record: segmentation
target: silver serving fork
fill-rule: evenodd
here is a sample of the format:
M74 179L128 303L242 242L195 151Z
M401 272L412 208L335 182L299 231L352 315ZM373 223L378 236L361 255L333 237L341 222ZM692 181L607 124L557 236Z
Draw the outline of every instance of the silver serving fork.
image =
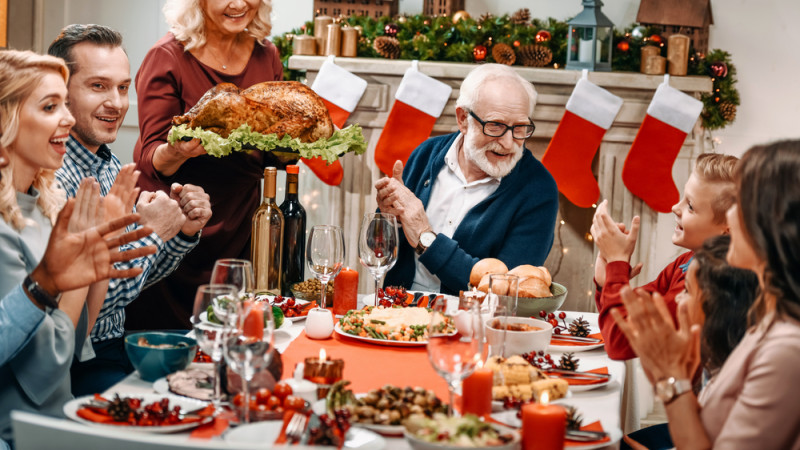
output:
M308 422L308 417L301 413L295 413L290 420L288 424L285 432L288 444L295 444L300 442Z

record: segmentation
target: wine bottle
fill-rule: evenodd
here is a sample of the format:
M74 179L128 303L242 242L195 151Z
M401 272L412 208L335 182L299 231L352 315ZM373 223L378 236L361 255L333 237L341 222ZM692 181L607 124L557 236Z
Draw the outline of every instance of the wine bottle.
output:
M298 182L299 166L290 164L286 168L286 193L284 202L279 206L284 218L282 289L282 295L287 296L292 295L291 286L304 280L305 261L306 213L298 198Z
M254 271L256 292L264 292L268 291L275 294L279 293L281 289L281 278L284 217L276 203L276 186L277 168L268 166L264 171L264 196L261 204L254 214L252 224L252 236L251 257Z

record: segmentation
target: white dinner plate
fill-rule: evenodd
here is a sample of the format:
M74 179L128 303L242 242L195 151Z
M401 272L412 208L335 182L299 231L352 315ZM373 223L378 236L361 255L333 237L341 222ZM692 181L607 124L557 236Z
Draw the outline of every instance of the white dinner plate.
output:
M612 376L600 383L575 385L569 384L569 391L575 392L579 392L603 388L609 385L614 379L612 374Z
M274 442L277 438L280 432L282 425L282 421L263 421L239 426L227 432L223 435L223 440L230 443L237 444L262 444ZM365 450L382 450L386 445L386 441L379 435L371 431L357 427L353 427L348 430L343 448ZM318 448L325 448L321 446L314 446Z
M367 337L363 337L347 333L341 329L341 325L337 322L333 330L338 334L345 337L374 344L387 346L410 347L418 347L427 345L427 341L401 341L385 339L378 339Z
M77 416L77 412L83 404L87 403L95 397L92 395L88 395L71 400L63 406L63 411L66 417L78 422L97 427L112 428L130 431L150 433L173 433L193 429L214 419L212 416L196 422L182 424L162 426L140 426L118 425L94 422ZM136 395L119 395L122 397L132 397L141 399L142 406L161 400L163 398L169 399L170 409L177 405L184 410L194 410L206 406L207 402L197 400L170 394L138 394ZM115 396L112 395L106 398L110 399Z
M385 436L403 436L405 428L403 425L392 425L372 424L362 423L351 421L351 425L355 427L360 427ZM327 413L326 403L326 399L320 399L312 404L312 410L315 414L319 415ZM367 394L361 393L355 396L361 398Z
M610 441L599 443L581 443L574 441L570 441L569 449L587 450L607 447L617 442L623 437L620 428L608 429L605 426L603 430L609 433ZM504 410L501 412L495 412L491 414L491 417L496 420L513 428L517 428L521 427L521 420L516 415L517 410ZM560 399L551 403L561 404L564 399ZM563 402L567 404L569 402Z
M582 352L604 347L604 342L593 344L563 345L556 345L552 344L552 340L551 338L551 343L548 348L549 351L562 352ZM574 320L582 316L586 317L586 314L579 312L566 312L567 315L565 320L568 325ZM590 334L600 333L600 327L595 323L590 322ZM559 318L558 320L560 325L564 324ZM555 333L552 337L555 338Z

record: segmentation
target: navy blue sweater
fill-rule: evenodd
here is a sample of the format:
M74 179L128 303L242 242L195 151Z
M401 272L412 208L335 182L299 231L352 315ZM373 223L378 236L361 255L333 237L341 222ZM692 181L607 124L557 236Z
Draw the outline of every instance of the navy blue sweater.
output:
M440 234L418 260L441 281L441 292L455 295L468 287L471 267L481 259L489 257L500 259L510 268L523 264L542 265L552 246L558 206L558 193L556 183L548 171L527 149L523 149L523 156L511 172L503 178L496 191L469 211L456 230L452 239ZM455 133L429 139L416 148L409 158L404 170L404 183L427 207L433 185L444 164L445 155L459 133ZM401 239L397 264L387 273L385 284L410 288L414 280L415 272L414 250L405 239Z

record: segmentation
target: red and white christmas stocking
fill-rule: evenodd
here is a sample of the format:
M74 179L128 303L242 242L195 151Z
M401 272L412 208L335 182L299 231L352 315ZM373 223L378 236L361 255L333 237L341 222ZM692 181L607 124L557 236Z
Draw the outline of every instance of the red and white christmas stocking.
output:
M375 161L379 169L385 174L391 175L393 166L396 161L400 160L405 164L412 151L430 136L435 122L441 114L450 96L452 88L446 84L419 72L417 61L412 61L412 67L406 71L395 96L395 100L375 149Z
M578 81L566 105L566 110L554 134L542 159L543 164L555 179L559 190L567 199L577 206L587 208L598 201L600 192L591 168L592 162L605 133L612 124L623 103L621 98L590 82L584 77Z
M338 128L343 128L350 115L355 109L367 86L367 82L361 78L342 68L334 63L334 57L330 56L323 64L311 87L322 99L326 106L333 122ZM343 168L338 160L330 164L320 157L309 159L302 158L302 160L321 180L327 184L335 186L339 185L343 178Z
M667 214L673 205L680 200L680 195L672 176L672 168L682 145L695 124L703 108L702 102L668 85L668 74L664 81L657 89L625 161L622 173L622 180L630 192L644 200L652 209Z

